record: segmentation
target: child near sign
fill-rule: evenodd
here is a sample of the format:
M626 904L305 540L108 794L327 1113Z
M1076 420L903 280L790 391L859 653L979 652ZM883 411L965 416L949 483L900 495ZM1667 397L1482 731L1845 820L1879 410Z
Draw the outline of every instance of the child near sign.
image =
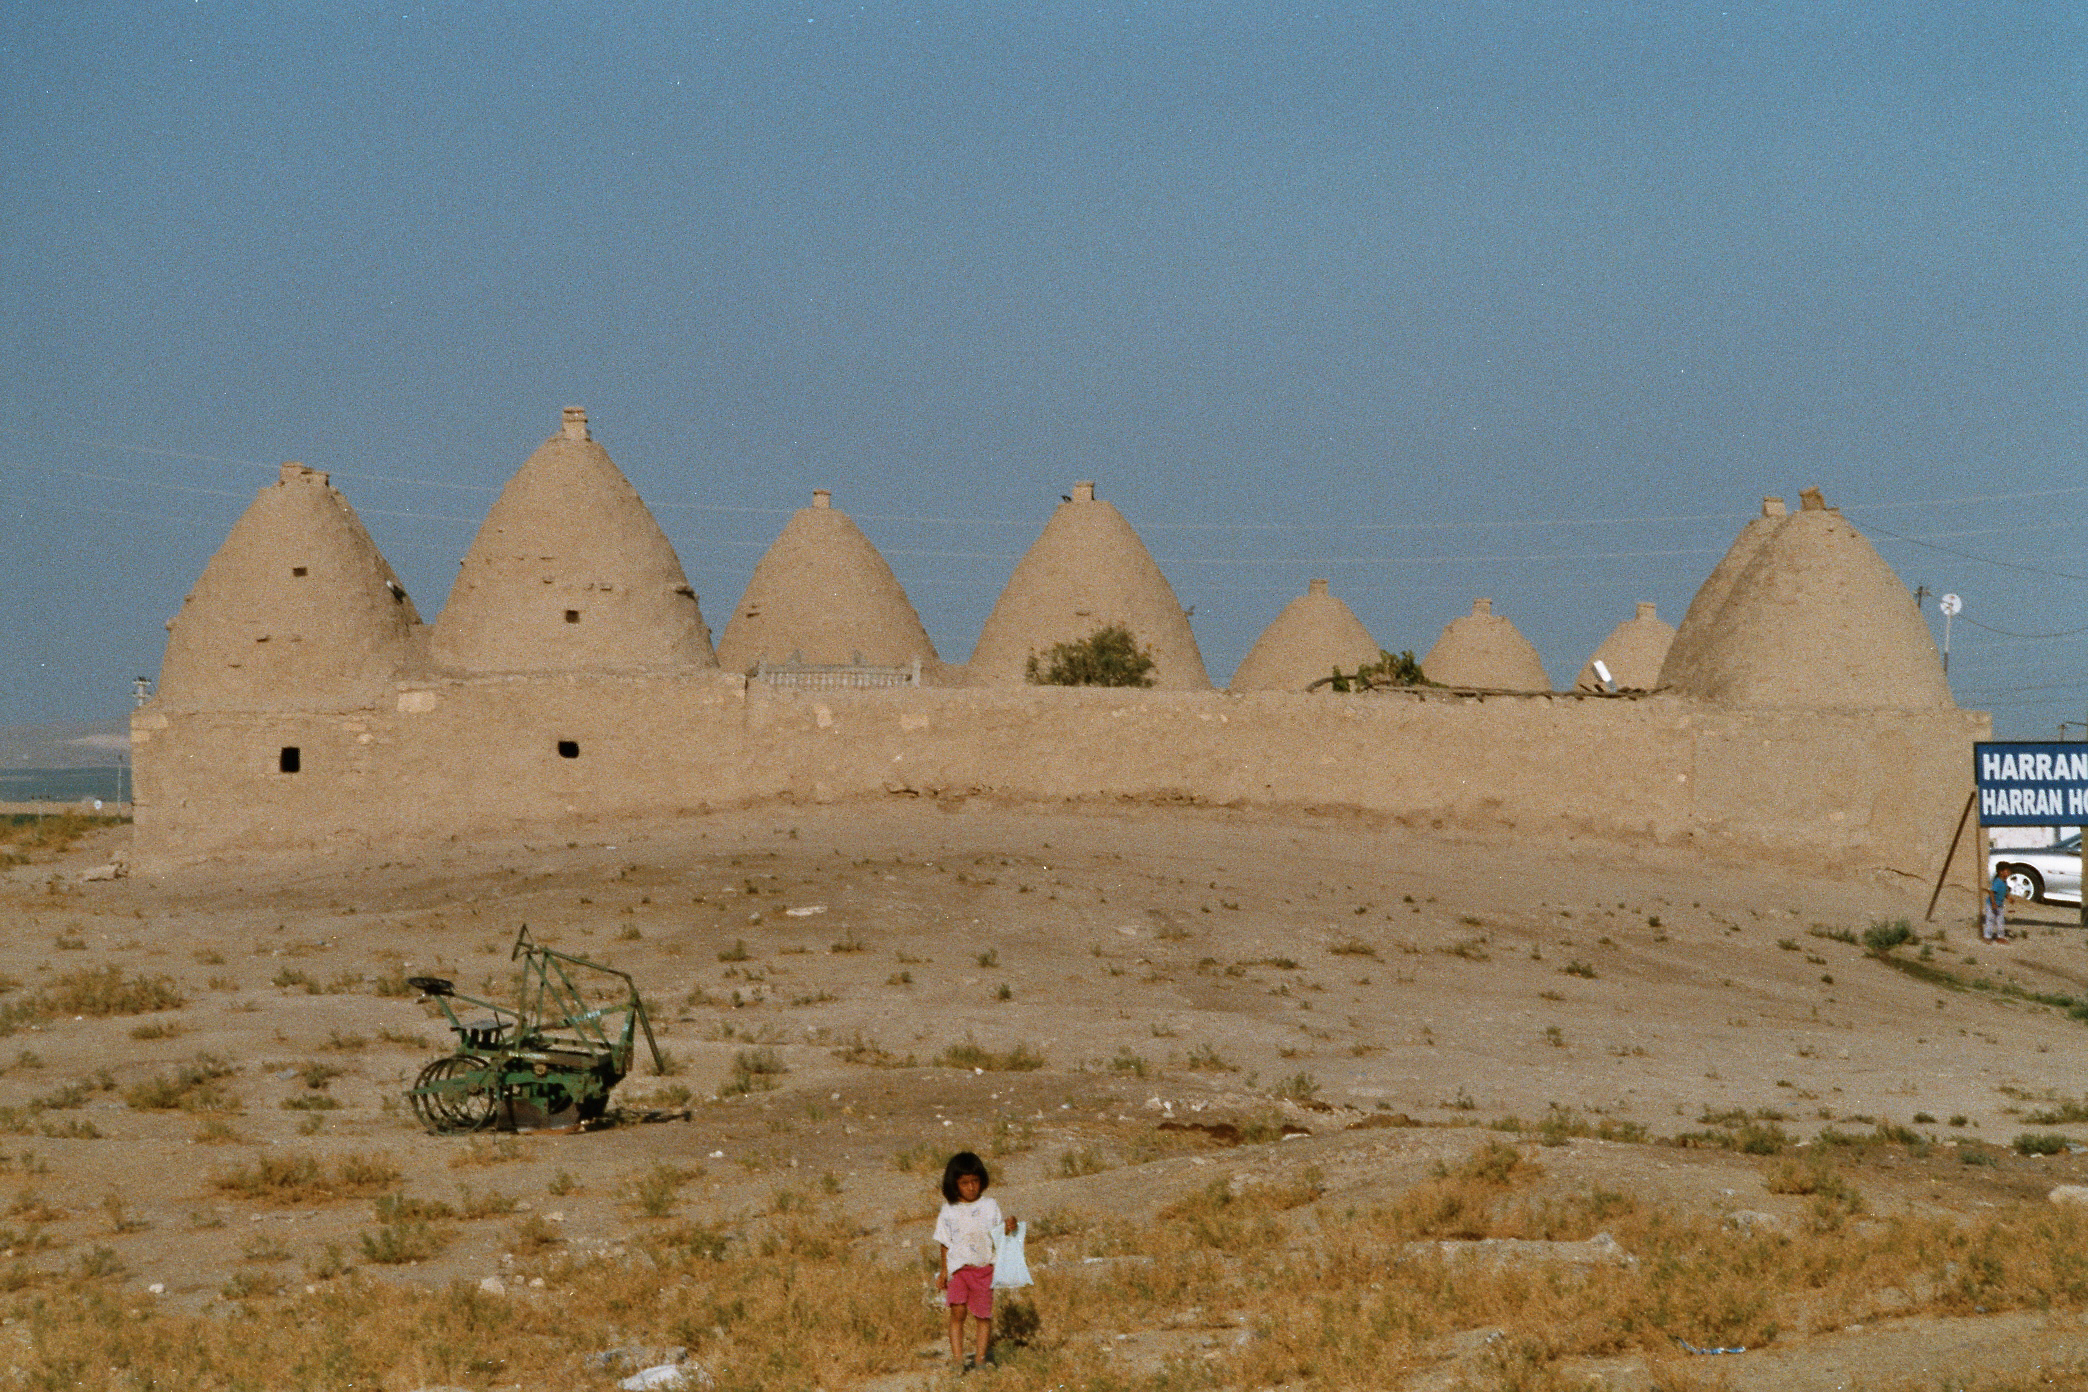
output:
M2010 887L2005 875L1998 870L1994 874L1984 897L1982 921L1982 941L2007 946L2008 940L2005 923L2006 904L2010 896Z

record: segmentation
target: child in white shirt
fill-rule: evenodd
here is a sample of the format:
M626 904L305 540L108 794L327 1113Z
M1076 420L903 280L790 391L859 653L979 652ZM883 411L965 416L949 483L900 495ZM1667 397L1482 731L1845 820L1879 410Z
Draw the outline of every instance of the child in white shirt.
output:
M1014 1235L1017 1221L1003 1214L996 1200L983 1196L991 1178L981 1158L969 1150L950 1157L942 1181L944 1204L938 1216L934 1237L944 1250L936 1286L946 1297L953 1362L962 1359L962 1370L968 1372L986 1361L989 1343L996 1230ZM976 1320L975 1355L967 1357L963 1350L963 1333L967 1312Z

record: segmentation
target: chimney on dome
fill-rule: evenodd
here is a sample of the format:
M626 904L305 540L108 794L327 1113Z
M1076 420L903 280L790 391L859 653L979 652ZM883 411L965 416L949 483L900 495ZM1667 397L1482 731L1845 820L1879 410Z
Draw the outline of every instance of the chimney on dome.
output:
M1492 615L1491 598L1480 598L1475 600L1471 611L1474 616Z
M1072 502L1093 502L1095 498L1095 483L1091 481L1078 481L1073 485Z
M1801 506L1803 511L1828 511L1821 488L1814 486L1801 491Z
M286 485L293 482L304 483L315 483L323 488L329 483L329 475L324 472L311 469L299 462L291 461L280 465L279 482Z
M1653 602L1638 602L1636 608L1636 618L1642 620L1657 619L1657 604Z
M1329 583L1327 579L1321 578L1313 578L1308 581L1308 594L1312 596L1326 596L1329 592Z
M562 410L562 434L567 440L584 441L590 438L587 415L584 407L570 406Z
M815 489L812 493L812 501L811 506L818 509L831 509L831 491L827 489Z
M1761 515L1765 517L1780 517L1788 515L1785 500L1778 496L1765 496L1762 503Z

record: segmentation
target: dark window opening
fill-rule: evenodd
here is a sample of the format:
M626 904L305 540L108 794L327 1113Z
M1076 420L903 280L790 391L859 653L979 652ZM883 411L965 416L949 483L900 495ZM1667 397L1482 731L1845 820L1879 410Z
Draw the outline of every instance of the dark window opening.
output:
M577 741L567 740L559 740L557 744L557 752L560 757L573 760L579 756L579 746Z
M293 577L306 577L308 573L307 567L301 566L292 567L292 572Z
M283 746L279 752L279 771L288 774L294 774L301 771L301 748L297 746Z
M564 610L564 621L569 624L578 624L580 621L580 611L572 609Z

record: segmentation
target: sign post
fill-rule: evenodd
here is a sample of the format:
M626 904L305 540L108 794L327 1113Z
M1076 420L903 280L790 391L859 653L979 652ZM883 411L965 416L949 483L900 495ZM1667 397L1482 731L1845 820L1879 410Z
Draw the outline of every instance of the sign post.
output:
M1936 906L1948 875L1967 822L1971 815L1977 794L1976 788L1973 793L1969 794L1953 835L1924 917L1924 922L1932 922ZM1983 871L1976 871L1975 883L1983 879ZM1974 854L1976 859L1977 847L1975 843Z
M1979 742L1974 745L1976 797L1980 826L2088 826L2088 743L2050 742ZM2088 928L2088 876L2079 892L2081 925ZM2088 835L2082 838L2083 871L2088 871Z

